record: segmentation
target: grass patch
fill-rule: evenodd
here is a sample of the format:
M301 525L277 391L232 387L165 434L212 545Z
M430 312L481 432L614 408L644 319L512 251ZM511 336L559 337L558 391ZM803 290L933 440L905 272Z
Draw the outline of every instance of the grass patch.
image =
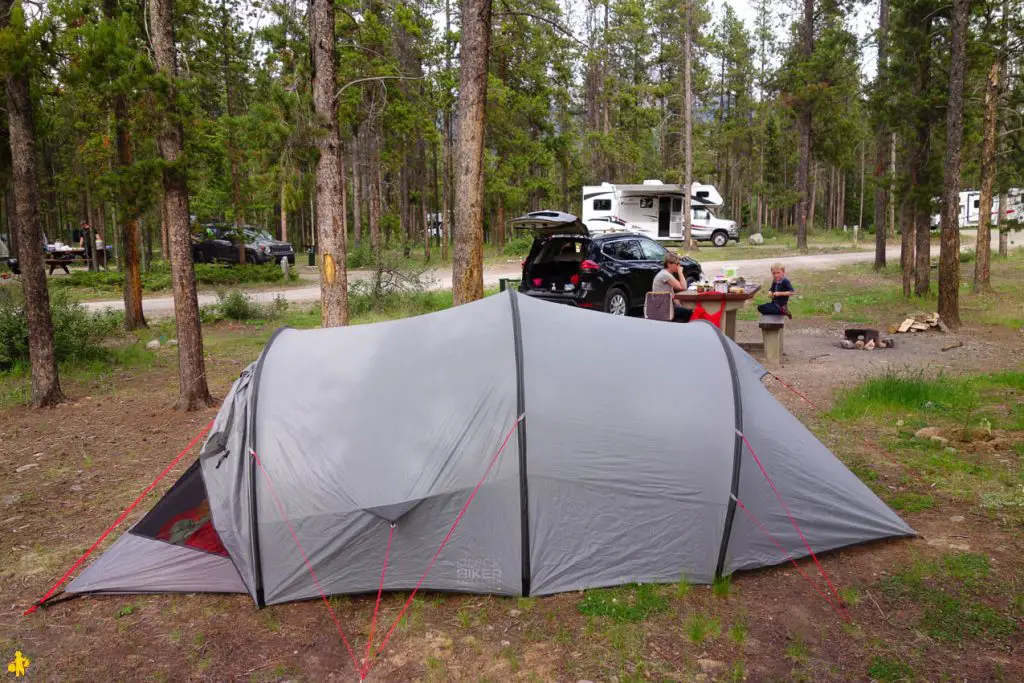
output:
M981 594L998 592L998 586L991 582L989 561L984 555L973 553L957 553L947 555L938 560L925 560L918 558L902 571L881 581L882 592L891 599L905 599L920 604L925 608L917 626L928 635L938 640L959 643L984 637L1000 639L1008 638L1016 634L1018 627L1014 618L992 607L981 598Z
M852 420L867 416L890 416L894 413L910 413L928 411L934 413L950 412L963 404L977 404L977 391L971 383L962 379L939 376L933 379L927 378L923 371L902 371L889 369L881 376L870 378L856 387L840 392L830 414L838 420Z
M742 646L745 643L747 638L748 628L744 621L737 621L730 626L729 632L729 636L732 641L738 645Z
M867 673L870 678L881 683L898 683L913 679L913 671L908 665L899 660L884 656L875 656L872 660L871 664L868 669Z
M681 599L686 597L692 591L692 585L686 578L685 574L680 576L680 580L676 583L674 592L676 597Z
M665 611L669 605L668 599L661 594L654 584L634 584L620 587L587 591L583 599L578 605L579 612L585 615L606 617L616 623L632 623L644 621L650 615Z
M715 577L712 584L712 592L714 596L722 598L728 597L732 591L731 575Z
M917 512L933 508L935 503L934 498L929 495L925 495L909 492L896 495L889 498L887 502L893 509L904 512Z
M803 664L809 659L809 650L808 646L802 637L798 636L795 640L787 645L784 651L785 657L797 663Z
M684 626L690 639L693 644L699 646L707 641L716 639L720 634L721 629L719 619L698 612L690 615L687 619Z

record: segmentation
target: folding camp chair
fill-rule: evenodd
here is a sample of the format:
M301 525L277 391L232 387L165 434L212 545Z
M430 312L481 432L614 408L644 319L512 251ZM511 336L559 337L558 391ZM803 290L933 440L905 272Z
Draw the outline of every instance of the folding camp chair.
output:
M648 292L645 297L644 310L644 317L648 319L666 321L673 321L675 309L671 292Z

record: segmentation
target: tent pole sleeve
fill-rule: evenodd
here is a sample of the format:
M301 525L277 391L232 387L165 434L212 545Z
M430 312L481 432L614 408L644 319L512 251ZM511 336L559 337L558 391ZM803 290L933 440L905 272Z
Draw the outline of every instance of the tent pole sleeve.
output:
M740 392L740 385L736 363L727 338L721 330L713 326L724 351L729 366L734 398L735 422L734 449L730 495L715 572L715 578L721 578L724 572L727 553L736 510L740 477L741 460L743 448L743 440L741 434L743 430L742 398Z
M531 589L531 566L528 487L527 468L527 450L524 383L521 322L516 291L509 289L508 294L511 305L517 380L517 413L521 418L518 424L517 438L519 455L520 508L521 526L522 589L522 596L529 596Z
M249 466L251 543L254 571L254 587L256 595L256 601L259 608L265 607L265 600L260 549L258 523L257 484L255 460L252 454L257 452L256 431L256 420L260 381L265 359L274 343L283 331L289 328L283 327L275 331L261 354L254 372L247 435L249 446L247 457Z

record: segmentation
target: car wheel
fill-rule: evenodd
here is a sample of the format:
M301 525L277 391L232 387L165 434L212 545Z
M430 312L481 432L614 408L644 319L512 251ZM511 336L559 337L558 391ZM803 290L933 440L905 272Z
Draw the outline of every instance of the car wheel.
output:
M619 316L624 316L628 314L629 307L628 298L625 292L619 288L610 289L605 298L605 303L604 310L608 313Z
M728 234L724 232L715 232L712 237L712 242L715 247L725 247L729 240Z

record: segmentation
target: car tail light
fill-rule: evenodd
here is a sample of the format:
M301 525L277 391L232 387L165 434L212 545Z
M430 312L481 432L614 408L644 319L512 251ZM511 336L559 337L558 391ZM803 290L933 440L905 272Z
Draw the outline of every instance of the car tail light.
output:
M540 287L542 284L543 280L540 278L535 278L531 281L535 287Z
M589 259L584 261L580 264L579 269L580 271L585 273L591 271L596 271L600 269L600 267L597 263Z
M527 262L525 259L521 261L521 268L525 268Z
M577 274L573 274L570 278L570 283L574 285L578 285L580 281L579 275Z

